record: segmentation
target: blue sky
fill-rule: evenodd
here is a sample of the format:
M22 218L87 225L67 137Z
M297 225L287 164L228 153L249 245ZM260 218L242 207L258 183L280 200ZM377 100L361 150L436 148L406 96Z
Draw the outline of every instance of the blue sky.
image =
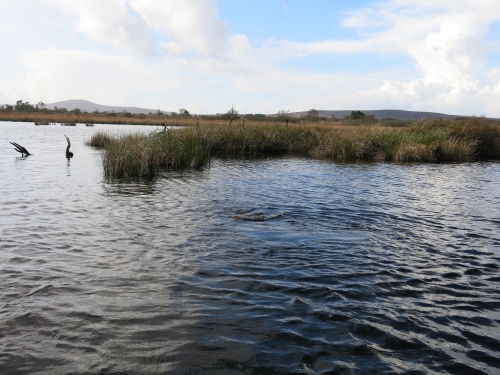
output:
M333 39L356 36L355 32L342 26L343 18L348 14L349 10L370 5L370 1L324 1L262 0L218 0L219 15L226 22L233 33L244 34L252 41L263 44L268 38L293 40L303 42L313 42L319 40Z
M196 113L213 113L225 111L232 106L245 113L273 113L285 109L296 111L311 109L402 109L500 117L500 2L489 0L391 0L387 1L267 0L193 0L173 1L137 0L0 0L0 50L2 54L0 74L0 103L11 103L20 100L52 102L69 99L85 99L102 104L138 106L176 111L182 107Z

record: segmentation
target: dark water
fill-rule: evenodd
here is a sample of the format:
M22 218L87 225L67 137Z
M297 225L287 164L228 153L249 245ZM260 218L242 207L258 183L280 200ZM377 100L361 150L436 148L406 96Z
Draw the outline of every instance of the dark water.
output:
M0 123L0 374L281 374L292 373L315 374L500 374L500 163L449 164L445 165L341 164L291 157L254 160L216 159L208 170L165 173L153 182L106 182L101 174L100 153L82 144L95 130L131 131L131 127L99 126L92 128ZM6 141L22 143L34 156L21 159ZM63 134L70 136L75 157L68 162L64 156L66 144Z

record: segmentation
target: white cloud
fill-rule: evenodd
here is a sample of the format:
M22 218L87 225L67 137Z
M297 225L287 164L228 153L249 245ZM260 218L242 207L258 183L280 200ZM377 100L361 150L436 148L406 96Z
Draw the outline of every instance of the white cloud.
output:
M156 1L152 0L84 0L40 0L63 12L77 17L76 31L86 35L94 40L112 45L117 48L134 50L149 53L157 46L162 47L168 54L183 55L193 51L205 55L213 55L220 54L226 47L227 39L227 30L225 24L218 18L215 0ZM152 32L157 34L155 39Z
M8 103L11 102L7 100L7 96L3 94L4 93L0 91L0 105L4 105L4 103Z
M42 18L43 22L54 27L60 28L61 26L60 24L51 18Z
M135 105L133 100L145 95L161 94L160 97L193 83L188 77L175 74L175 69L163 69L168 65L168 61L153 65L133 56L113 56L100 53L74 50L65 50L50 49L31 52L22 59L28 71L25 81L18 89L19 93L23 95L22 99L29 99L33 100L42 99L47 102L69 99L78 99L85 98L102 103L120 105L125 102L131 105ZM140 103L146 106L147 103Z
M284 108L293 110L357 108L361 109L392 108L427 110L468 114L474 113L500 116L500 69L487 69L487 56L500 48L500 41L485 41L484 37L493 22L500 20L500 3L496 0L473 1L469 0L392 0L379 2L347 13L342 25L358 34L350 40L321 40L310 43L271 39L261 46L252 45L246 35L230 33L224 22L218 17L216 0L155 1L151 0L38 0L76 19L74 32L114 48L103 52L83 52L77 44L73 50L40 47L39 51L28 52L24 59L26 69L25 82L13 84L14 79L4 77L4 95L25 99L50 101L70 98L86 98L108 104L127 104L174 109L184 107L194 112L222 112L235 102L246 111L269 113ZM415 64L397 71L386 68L376 73L324 71L320 73L310 69L296 69L288 67L305 56L366 54L360 57L369 61L370 53L409 56ZM65 24L60 18L54 17L63 31Z
M170 41L161 44L167 52L175 54L184 54L191 51L195 51L207 55L216 55L225 50L227 41L226 39L228 31L224 23L218 18L216 4L213 0L156 1L151 0L129 0L130 7L143 17L148 26L159 32L164 32Z
M270 100L268 100L264 102L263 109L264 109L266 113L272 113L276 111L276 101Z
M126 50L130 49L145 52L151 52L153 48L153 41L143 20L130 13L126 0L87 0L83 1L77 0L40 0L50 5L67 14L77 16L76 31L86 35L95 41L106 43L118 48Z
M351 47L350 53L357 48L361 51L371 50L383 52L390 51L403 53L412 57L420 77L406 81L387 81L377 90L370 90L354 94L353 98L371 97L391 103L400 103L409 109L434 110L471 113L475 111L491 115L500 116L498 109L492 111L494 104L499 102L500 96L492 87L498 82L499 72L486 72L487 55L497 43L488 43L483 38L493 22L500 20L500 5L499 1L444 0L439 2L427 0L394 0L378 4L378 9L363 9L351 13L345 22L345 26L354 26L383 27L382 31L354 43ZM322 46L325 51L333 51L333 46ZM334 52L342 52L337 48Z

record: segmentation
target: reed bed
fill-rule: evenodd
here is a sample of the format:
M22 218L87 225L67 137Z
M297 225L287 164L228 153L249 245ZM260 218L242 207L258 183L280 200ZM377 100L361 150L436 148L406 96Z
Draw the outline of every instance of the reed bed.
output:
M104 150L102 162L105 176L112 178L124 178L135 177L150 178L156 176L161 168L175 169L198 168L207 163L210 157L210 149L201 132L171 131L149 135L141 134L132 134L116 136L112 136L108 133L96 132L87 144Z
M70 112L61 113L29 112L21 112L14 111L10 112L0 112L0 121L23 122L48 123L71 123L94 124L115 124L138 125L143 125L160 126L165 124L165 116L149 115L140 115L129 117L119 113L110 115L103 113L83 113L77 114ZM168 125L174 126L178 125L182 126L186 121L181 118L180 120Z
M235 125L231 126L210 124L152 133L148 135L140 134L132 134L116 136L101 132L94 133L88 145L103 148L103 165L105 174L108 178L137 177L152 178L163 168L175 169L198 168L209 162L211 155L248 155L286 153L290 152L335 160L383 160L401 163L408 162L462 162L477 159L500 159L500 127L480 117L459 121L429 120L415 121L404 127L390 127L378 125L367 125L351 127L335 127L329 128L317 126L270 124Z
M166 118L164 115L149 115L141 114L128 116L120 112L114 113L93 113L53 112L36 112L0 111L0 121L46 123L109 124L164 126ZM223 126L228 124L228 120L223 120L216 116L192 116L188 117L180 116L168 116L168 126L194 127L211 125L216 126ZM311 127L336 127L350 125L356 126L362 123L362 121L352 121L342 122L323 119L319 121L308 121L304 119L293 119L301 125ZM234 121L232 125L240 125L249 126L265 124L277 124L276 118L270 117L264 119L256 120L245 118L241 118Z

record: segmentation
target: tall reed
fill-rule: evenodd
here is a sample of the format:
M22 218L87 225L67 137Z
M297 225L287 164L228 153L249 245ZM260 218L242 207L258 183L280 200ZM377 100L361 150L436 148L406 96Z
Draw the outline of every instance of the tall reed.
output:
M102 158L105 176L112 178L144 177L148 178L156 176L160 168L178 169L193 168L198 168L202 166L209 160L210 154L208 143L203 138L201 133L195 132L187 132L170 131L151 135L135 134L120 135L113 137L106 133L95 132L88 144L92 146L104 148L103 159Z
M416 121L405 127L388 127L379 125L329 128L296 125L266 124L240 125L234 126L212 124L185 128L147 135L141 134L132 134L116 136L100 132L94 134L88 144L92 146L104 148L103 164L105 175L110 178L121 177L154 177L161 168L177 169L201 167L209 161L210 155L220 154L233 155L286 153L290 152L337 160L383 160L397 162L461 162L476 159L500 158L500 127L480 118L460 121L426 120Z

